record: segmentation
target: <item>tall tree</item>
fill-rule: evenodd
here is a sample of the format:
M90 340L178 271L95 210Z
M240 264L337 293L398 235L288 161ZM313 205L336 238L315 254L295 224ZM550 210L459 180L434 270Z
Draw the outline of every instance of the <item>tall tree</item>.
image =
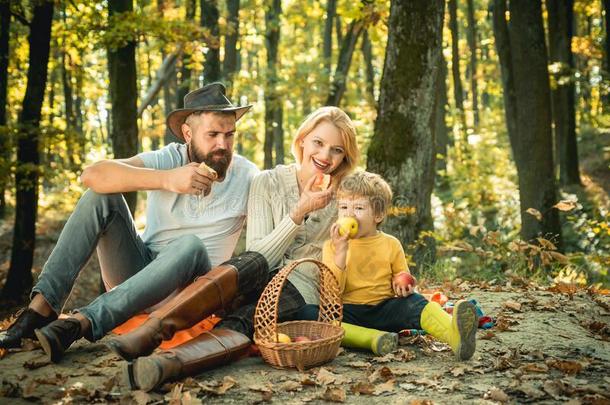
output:
M228 25L227 32L225 36L225 41L223 65L223 76L228 87L227 92L230 99L232 95L233 80L237 70L238 52L237 45L239 37L239 18L240 0L227 0L227 6L228 12L227 21Z
M217 0L201 0L200 4L201 14L201 26L209 31L210 38L208 38L207 45L208 50L205 55L204 68L204 83L218 82L221 78L220 49L219 22L219 12L217 4Z
M559 221L557 210L552 208L557 198L553 164L550 91L545 40L540 0L511 0L509 8L511 17L507 29L505 18L505 0L494 0L494 25L498 25L496 32L507 30L509 36L505 39L510 45L509 50L501 49L498 41L498 51L501 61L503 75L508 72L511 76L502 78L506 86L514 86L505 96L514 104L514 111L507 112L507 119L515 119L514 123L507 122L513 155L518 172L522 227L521 235L524 240L530 240L541 235L548 238L555 238L560 245L561 241ZM540 221L536 212L532 216L530 208L538 211L542 216Z
M167 78L163 81L163 103L165 118L174 109L177 87L177 79L176 60L168 67L169 71L165 74ZM161 20L165 13L167 5L164 0L157 0L157 6L158 16ZM174 138L167 126L166 126L163 138L165 144L173 142ZM167 55L162 48L161 54L162 60L165 61ZM153 139L159 139L158 137Z
M553 70L554 81L555 85L552 90L553 119L555 126L555 133L556 163L559 167L559 177L561 184L567 185L572 184L580 184L577 141L576 137L575 102L575 87L572 75L574 64L571 48L573 12L573 0L547 0L550 64L556 64L557 68Z
M459 36L457 20L457 0L448 0L449 16L449 26L451 33L452 61L452 73L454 94L455 106L464 132L466 128L466 121L463 103L463 89L461 80L460 67L459 42Z
M40 155L39 151L40 133L39 127L42 107L47 79L51 34L51 29L54 7L53 0L34 2L28 40L29 46L29 58L26 90L18 120L19 128L19 138L17 144L17 168L15 176L16 184L16 209L11 258L11 262L6 281L2 291L2 298L8 300L19 300L28 292L32 285L32 276L31 272L35 243L35 229L38 201L39 171Z
M10 157L9 136L8 131L1 127L7 126L7 115L6 111L8 82L9 49L10 27L10 0L0 0L0 219L4 218L6 214L6 206L5 193L9 176L9 165Z
M367 93L374 104L375 98L375 77L373 65L373 60L372 47L368 33L366 30L362 35L362 43L361 47L364 60L365 64L366 74L366 83Z
M324 31L323 52L325 70L326 74L330 77L331 70L332 48L332 40L333 24L336 14L337 0L327 0L327 5L325 25Z
M367 165L369 170L381 174L390 184L394 192L394 203L396 214L388 218L384 228L399 238L404 245L415 242L421 231L432 228L431 207L431 196L434 180L435 139L433 129L439 62L441 56L444 0L417 0L409 1L393 0L390 7L389 30L383 74L381 81L377 120L368 153ZM421 264L428 249L416 251L415 260ZM405 215L409 207L415 207L415 213Z
M326 105L338 106L346 89L346 82L354 50L359 37L363 30L365 22L364 19L358 19L351 22L349 26L346 34L342 42L336 67L334 72L329 95L326 101Z
M447 79L447 68L445 59L442 55L439 60L439 64L436 94L435 105L435 118L434 129L436 144L436 155L442 157L435 162L437 162L436 166L438 170L446 171L447 167L447 151L449 143L449 133L446 122L446 108L448 103L446 79Z
M477 82L477 30L475 16L475 8L473 0L467 0L468 28L468 35L467 35L470 51L470 75L472 99L472 104L474 127L477 128L479 123L478 95Z
M137 82L135 52L135 39L131 37L110 46L108 51L109 82L111 106L111 128L110 137L112 142L114 158L126 158L135 155L138 150L137 103ZM117 29L117 25L121 23L124 14L133 12L133 0L108 0L109 18L109 30ZM137 201L137 193L133 192L124 194L130 210L134 214Z
M281 147L282 151L279 155L283 155L282 104L277 89L278 77L277 68L280 31L281 0L272 0L268 3L265 13L265 36L267 52L267 73L265 87L265 130L264 153L264 168L267 169L273 167L273 150L275 145L276 150ZM278 157L276 152L276 161Z
M176 108L183 108L184 98L190 90L191 84L191 75L192 75L190 66L191 60L191 55L187 52L183 50L181 58L181 67L179 73L180 78L176 93ZM186 22L189 23L195 18L196 8L196 0L188 0L185 2L186 12ZM170 131L166 131L165 138L165 144L177 141L178 140Z

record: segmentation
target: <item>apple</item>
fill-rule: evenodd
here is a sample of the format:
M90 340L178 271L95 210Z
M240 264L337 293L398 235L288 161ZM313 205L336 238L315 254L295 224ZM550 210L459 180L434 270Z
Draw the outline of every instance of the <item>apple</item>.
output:
M282 333L278 333L276 339L278 343L290 343L292 342L291 338L287 335Z
M402 272L395 276L393 282L400 287L404 287L405 288L409 286L413 286L416 284L416 280L411 274L406 272Z
M296 338L295 336L294 342L309 342L312 340L309 337L305 336L297 336Z
M356 219L352 217L341 217L336 222L339 226L339 234L343 237L346 233L351 238L355 237L358 231L358 223Z
M313 184L313 188L315 188L319 190L320 191L325 191L329 186L331 181L331 177L329 174L319 173L318 173Z

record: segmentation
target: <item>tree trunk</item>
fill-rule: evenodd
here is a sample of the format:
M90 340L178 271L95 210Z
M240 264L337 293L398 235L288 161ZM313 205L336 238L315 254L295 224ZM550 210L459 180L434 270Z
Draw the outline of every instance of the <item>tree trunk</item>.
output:
M0 0L0 127L7 126L7 114L6 112L8 81L9 49L10 29L10 4L9 0ZM5 218L6 214L6 205L5 194L10 176L10 138L8 132L4 131L0 131L0 220Z
M460 72L460 67L459 46L458 48L459 38L457 20L457 0L449 0L448 4L450 17L449 24L452 40L451 39L452 53L452 70L454 94L455 106L462 126L461 130L466 131L466 121L463 103L463 91ZM458 145L463 148L465 145ZM465 143L465 139L460 141Z
M112 107L111 116L111 129L110 136L113 148L114 158L127 158L136 155L138 150L137 103L137 82L135 52L136 41L132 40L120 47L108 49L110 99ZM114 29L115 18L119 18L121 13L134 11L132 0L108 0L109 14L109 29ZM133 192L124 194L132 214L134 215L137 201L137 193Z
M512 61L510 41L506 16L506 0L493 0L493 23L494 37L500 66L503 91L503 97L505 109L505 118L507 130L511 145L517 144L517 117L514 80L512 66Z
M223 65L223 75L227 89L227 95L231 100L233 92L233 83L234 75L238 72L237 67L238 52L237 47L239 36L239 18L240 0L228 0L227 3L228 15L227 19L228 27L228 31L225 37L225 43Z
M364 26L363 20L355 20L350 25L341 46L337 65L336 66L329 95L326 101L326 105L339 106L342 97L346 88L346 81L351 63L352 57L358 38L363 30Z
M201 26L209 30L210 37L208 38L207 45L208 50L205 54L204 69L204 84L220 81L221 77L220 56L220 45L219 26L218 22L219 18L219 13L217 5L217 0L201 0L200 4L201 12Z
M557 210L551 207L557 202L557 197L554 173L549 78L547 66L547 56L540 0L512 0L509 6L511 19L508 29L511 51L511 63L509 67L513 73L514 92L516 104L516 136L510 139L518 174L522 225L521 235L524 240L529 241L539 236L554 240L560 247L561 239L559 219ZM538 221L536 217L526 212L530 207L542 213L542 221Z
M364 31L362 41L362 52L365 63L366 73L366 84L367 92L374 105L375 102L375 76L374 72L373 63L372 46L368 35L368 31Z
M276 136L283 138L281 124L278 120L281 116L282 103L277 91L277 62L280 33L281 0L272 0L272 4L267 7L265 14L265 27L266 31L265 35L267 52L267 73L265 95L265 130L264 153L264 168L267 169L273 167L273 152L274 146L279 147L279 140L273 141ZM283 140L281 146L283 149Z
M604 15L605 27L604 50L603 66L606 73L607 80L610 80L610 0L603 0ZM610 111L610 91L603 96L604 101L602 105L604 112Z
M337 0L327 0L327 9L325 25L324 32L323 53L325 72L330 79L331 70L332 52L332 38L333 24L336 14Z
M447 75L447 68L444 56L441 55L439 62L439 67L436 91L435 108L435 115L434 130L436 142L436 155L440 157L436 161L436 171L447 171L447 151L449 143L449 134L446 122L446 107L448 103L447 94L447 87L446 83Z
M177 86L176 95L176 108L183 108L184 104L184 98L190 90L191 84L191 75L192 75L190 67L191 59L191 55L183 51L181 59L180 79ZM195 18L196 8L196 0L186 0L186 21L190 21ZM166 144L179 141L169 130L166 130L164 142Z
M431 207L431 194L434 182L435 143L433 134L435 105L435 93L442 48L442 35L444 8L444 0L426 0L406 1L392 0L390 9L388 42L378 104L378 113L374 132L368 152L368 170L382 175L390 184L394 192L395 215L388 216L384 229L396 237L406 246L417 240L421 232L432 228ZM434 257L433 244L416 251L415 258L418 265ZM415 207L415 214L405 214L405 209Z
M549 38L550 64L560 64L559 70L554 71L555 85L552 91L553 118L555 126L555 134L556 162L559 166L559 175L560 183L564 185L580 184L580 179L578 163L578 150L576 136L575 111L575 88L572 76L574 65L571 49L573 13L573 0L547 0Z
M32 286L32 276L31 272L35 245L37 208L38 203L39 165L40 160L39 147L39 124L47 79L54 1L35 2L28 40L29 44L29 60L27 78L27 85L19 120L20 135L17 147L16 194L16 210L10 266L5 284L2 291L2 300L20 300L26 296Z
M478 129L479 120L478 101L477 78L477 32L476 21L474 16L475 12L474 7L474 0L467 0L468 18L468 42L471 53L470 58L470 72L472 100L472 104L474 127Z

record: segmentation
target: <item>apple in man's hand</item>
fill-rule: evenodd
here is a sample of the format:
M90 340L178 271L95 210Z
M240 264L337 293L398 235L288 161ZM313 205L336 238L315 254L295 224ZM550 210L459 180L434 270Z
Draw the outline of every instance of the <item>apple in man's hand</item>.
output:
M395 276L393 282L400 287L408 288L406 287L410 286L414 286L416 284L416 280L411 274L406 272L402 272Z
M338 219L336 223L339 225L339 234L342 236L348 234L349 237L352 238L357 234L358 230L358 223L355 218L351 217L343 217Z

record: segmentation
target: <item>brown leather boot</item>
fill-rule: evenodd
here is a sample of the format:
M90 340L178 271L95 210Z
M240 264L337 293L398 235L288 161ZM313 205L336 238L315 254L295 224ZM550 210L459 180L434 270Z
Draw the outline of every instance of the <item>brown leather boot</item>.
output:
M113 337L106 344L110 349L126 360L131 360L140 356L149 355L164 340L171 339L176 331L190 327L228 305L237 293L238 271L233 265L224 264L214 268L207 273L201 276L159 309L153 312L145 323L136 329L124 335Z
M123 366L123 377L125 382L129 384L132 390L138 390L149 391L169 380L197 375L204 370L235 361L247 353L251 342L249 338L238 332L227 329L214 329L170 350L149 356L136 359L133 363L129 362Z

